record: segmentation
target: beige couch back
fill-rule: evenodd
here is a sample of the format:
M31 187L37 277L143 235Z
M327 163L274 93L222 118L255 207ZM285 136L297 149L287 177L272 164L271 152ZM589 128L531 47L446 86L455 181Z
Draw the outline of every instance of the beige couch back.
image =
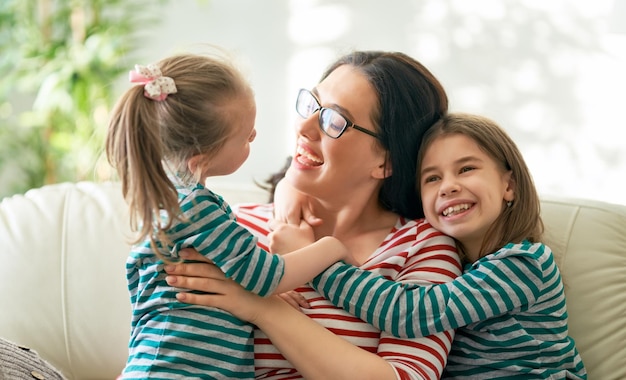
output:
M112 379L119 374L125 363L130 316L124 269L124 265L129 246L128 220L119 185L114 183L100 184L84 182L53 185L33 190L24 195L4 199L0 204L0 328L0 336L31 347L59 368L71 379ZM554 251L565 282L571 334L575 339L592 380L626 379L626 206L583 200L544 198L542 203L544 220L548 234L546 242ZM267 196L262 190L215 188L231 203L266 201Z

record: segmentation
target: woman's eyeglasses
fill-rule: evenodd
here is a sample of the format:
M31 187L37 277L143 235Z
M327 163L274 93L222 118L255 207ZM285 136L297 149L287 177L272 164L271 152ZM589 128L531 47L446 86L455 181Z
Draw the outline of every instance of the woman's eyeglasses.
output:
M338 138L343 134L346 129L350 127L365 133L376 138L380 138L377 134L365 128L358 126L346 118L337 111L333 109L322 107L313 93L305 89L300 89L296 101L296 110L299 115L305 119L309 117L319 110L320 111L318 116L320 129L328 136L334 139Z

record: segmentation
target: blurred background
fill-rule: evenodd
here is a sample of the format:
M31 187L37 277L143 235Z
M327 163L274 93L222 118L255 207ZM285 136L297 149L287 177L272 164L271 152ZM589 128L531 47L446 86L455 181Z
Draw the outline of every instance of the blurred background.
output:
M250 80L256 92L258 134L248 161L234 174L209 180L222 186L254 186L279 169L293 150L296 89L315 85L326 66L340 55L354 49L395 50L409 54L429 68L447 88L451 110L479 113L498 121L519 144L542 194L597 199L626 205L626 154L625 141L626 119L621 112L626 104L626 0L364 0L1 0L0 13L0 198L48 183L84 180L101 181L115 179L101 154L108 113L114 101L128 88L127 73L136 64L147 65L175 52L209 52L209 43L229 50Z

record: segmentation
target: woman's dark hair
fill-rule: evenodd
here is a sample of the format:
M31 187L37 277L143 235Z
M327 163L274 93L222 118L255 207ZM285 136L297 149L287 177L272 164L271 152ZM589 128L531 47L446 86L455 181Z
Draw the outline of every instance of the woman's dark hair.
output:
M383 207L408 218L419 218L424 216L422 206L415 189L416 177L416 158L424 133L448 111L448 99L444 88L429 70L417 61L403 53L378 51L355 51L341 57L328 68L321 78L322 81L339 66L348 65L355 67L363 73L375 89L378 100L378 107L371 112L370 117L380 137L380 143L387 152L387 159L391 165L392 173L384 181L379 194L379 201Z
M256 182L256 185L265 190L269 192L268 202L273 204L275 191L278 184L284 177L292 162L293 156L288 156L285 161L283 165L277 172L273 173L261 183Z

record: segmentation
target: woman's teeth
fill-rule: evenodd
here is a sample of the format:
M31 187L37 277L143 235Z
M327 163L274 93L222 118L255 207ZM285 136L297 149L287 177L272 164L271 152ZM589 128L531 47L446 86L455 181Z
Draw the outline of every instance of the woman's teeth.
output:
M311 154L311 153L300 147L297 147L298 159L299 162L306 165L318 165L323 163L323 160L320 158ZM304 163L303 161L304 158Z

